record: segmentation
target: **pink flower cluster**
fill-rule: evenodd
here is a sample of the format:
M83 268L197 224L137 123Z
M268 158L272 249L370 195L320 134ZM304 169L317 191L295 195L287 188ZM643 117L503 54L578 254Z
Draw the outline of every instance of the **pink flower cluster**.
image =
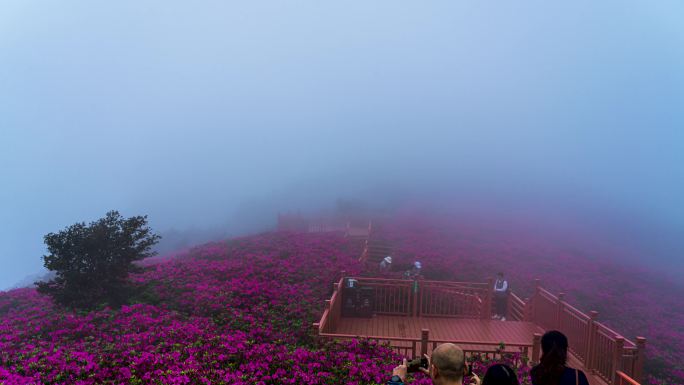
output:
M182 256L147 266L146 271L134 277L135 282L146 286L145 302L123 307L118 310L105 309L82 314L69 313L57 308L46 298L29 289L0 293L0 384L338 384L342 382L361 384L380 383L386 378L397 358L388 348L358 341L323 344L313 340L310 333L311 323L319 317L324 298L340 271L358 269L356 262L359 246L350 243L338 234L268 234L201 246Z
M363 341L336 343L313 340L310 325L320 317L325 298L330 296L333 284L344 270L351 275L368 274L357 261L362 245L334 233L303 234L289 233L270 233L202 245L169 257L144 261L145 271L131 278L144 289L133 304L117 310L103 309L87 313L67 313L30 288L0 293L0 384L383 384L400 358L386 347ZM684 315L681 304L682 291L645 270L621 267L609 258L597 258L530 234L497 231L483 232L482 227L451 221L403 217L381 227L376 235L394 243L396 266L421 260L425 276L434 279L480 281L500 270L505 272L514 291L525 295L531 293L534 278L541 278L545 288L567 292L569 301L581 308L600 310L600 319L627 336L643 335L649 339L648 384L684 384L684 370L680 358L684 353ZM529 369L520 357L508 357L503 361L517 368L521 384L529 383ZM472 364L475 372L481 374L494 362L479 358ZM417 385L431 383L420 374L412 382Z

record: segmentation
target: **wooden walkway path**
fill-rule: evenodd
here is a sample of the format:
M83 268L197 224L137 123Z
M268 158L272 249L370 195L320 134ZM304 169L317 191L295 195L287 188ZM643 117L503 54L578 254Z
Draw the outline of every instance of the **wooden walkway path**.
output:
M531 344L535 333L543 333L542 329L530 322L469 319L431 317L414 317L377 315L371 318L345 318L336 329L335 333L363 336L395 337L410 338L421 338L421 329L429 329L431 339L442 340L480 341L497 344L504 340L508 343L522 345Z
M430 340L459 341L485 341L487 345L462 343L458 345L466 351L488 351L504 340L508 346L503 351L508 352L519 352L521 346L529 345L534 338L534 333L544 333L543 329L531 322L519 321L508 321L430 317L415 317L377 315L371 318L347 318L336 328L335 333L344 335L365 336L373 336L382 342L382 337L386 337L388 341L397 337L411 339L420 339L422 329L430 329ZM568 362L569 366L582 369L586 373L591 385L606 385L606 382L595 376L583 366L580 360L571 355ZM411 344L405 340L403 346L409 349Z
M645 339L637 336L636 343L626 339L596 320L596 313L584 314L563 300L563 295L556 296L540 287L537 280L534 297L524 300L509 292L506 321L492 320L492 282L480 283L400 280L379 278L357 277L342 279L335 284L332 298L327 301L321 320L313 325L316 334L323 338L348 339L362 337L387 343L401 355L413 357L430 352L441 343L450 342L460 345L467 354L483 354L489 357L496 357L501 354L500 343L505 343L505 352L519 352L536 362L540 357L540 335L546 330L559 329L568 337L570 344L570 365L584 370L593 385L639 385L632 378L640 379L644 361Z

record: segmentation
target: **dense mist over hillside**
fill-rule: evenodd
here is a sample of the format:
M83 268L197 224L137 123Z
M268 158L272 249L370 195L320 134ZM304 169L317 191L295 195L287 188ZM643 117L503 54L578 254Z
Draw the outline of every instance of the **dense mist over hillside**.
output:
M358 199L370 208L431 211L514 227L588 240L622 250L625 260L675 272L682 271L684 209L684 28L680 20L684 7L679 1L578 1L561 5L537 1L511 4L372 2L325 4L315 2L257 3L129 1L95 4L85 1L51 2L11 0L0 7L0 290L41 271L42 235L80 221L91 221L116 208L124 215L148 215L151 226L166 237L163 251L230 236L273 229L277 212L333 210L337 199Z

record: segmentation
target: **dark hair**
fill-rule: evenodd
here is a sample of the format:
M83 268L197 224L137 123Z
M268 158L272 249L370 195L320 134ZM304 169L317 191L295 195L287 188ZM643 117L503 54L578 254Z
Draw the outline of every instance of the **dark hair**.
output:
M499 272L498 271L497 276L504 276L504 273L503 272Z
M562 375L566 367L568 343L567 337L559 331L553 330L544 334L541 340L542 350L542 354L539 365L535 366L531 372L532 381L537 385L558 385Z
M504 364L497 364L488 368L482 381L482 385L519 385L519 382L515 372L512 368Z

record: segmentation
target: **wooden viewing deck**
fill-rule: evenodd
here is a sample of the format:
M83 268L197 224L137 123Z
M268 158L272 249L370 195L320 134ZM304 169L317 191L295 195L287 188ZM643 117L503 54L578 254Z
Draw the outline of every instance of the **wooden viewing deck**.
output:
M563 294L556 296L541 287L537 279L535 292L532 298L523 300L509 291L506 321L492 320L493 282L481 283L369 278L355 278L357 287L350 289L342 285L347 281L343 278L334 284L334 291L330 300L326 300L326 307L320 321L313 324L315 333L321 338L348 339L362 337L387 343L399 353L410 358L430 353L439 344L449 342L459 344L469 356L476 353L495 358L503 353L520 352L535 363L539 361L541 333L553 329L560 330L568 337L570 346L569 365L584 370L592 385L640 385L644 360L645 338L637 337L636 344L596 321L597 313L585 314L563 300ZM365 313L366 318L359 317L354 311ZM505 344L505 351L499 349L501 343Z

